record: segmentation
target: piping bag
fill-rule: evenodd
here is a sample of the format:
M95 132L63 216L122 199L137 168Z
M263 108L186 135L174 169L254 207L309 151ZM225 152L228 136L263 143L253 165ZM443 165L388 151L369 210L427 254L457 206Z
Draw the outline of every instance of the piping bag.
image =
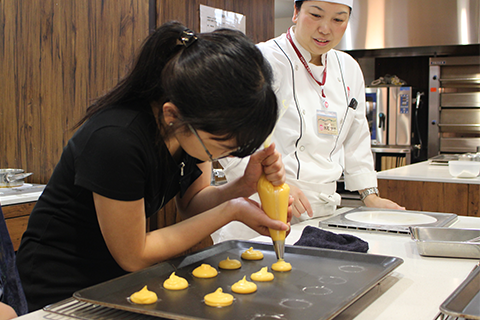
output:
M287 224L287 217L290 187L285 183L279 186L275 186L270 182L266 178L264 173L257 182L257 189L263 209L268 216L272 219L279 220ZM286 231L281 231L269 229L269 232L272 239L275 252L278 260L283 260L284 258L285 243ZM275 127L264 143L265 148L269 147L271 143L271 137L275 129ZM278 122L285 112L287 108L283 102L283 107L277 121Z

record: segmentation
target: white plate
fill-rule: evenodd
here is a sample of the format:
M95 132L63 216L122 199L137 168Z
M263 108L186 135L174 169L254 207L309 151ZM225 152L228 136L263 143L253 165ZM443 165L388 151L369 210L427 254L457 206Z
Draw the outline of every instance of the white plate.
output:
M363 211L361 212L356 212L344 215L346 219L362 223L380 225L415 225L428 224L437 222L437 219L433 217L427 215L414 213L406 213L387 211Z

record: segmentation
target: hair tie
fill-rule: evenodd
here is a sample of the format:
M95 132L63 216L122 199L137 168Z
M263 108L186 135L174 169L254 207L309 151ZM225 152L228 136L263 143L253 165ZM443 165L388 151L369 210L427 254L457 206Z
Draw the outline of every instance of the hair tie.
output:
M185 29L181 34L179 40L181 42L177 44L182 45L186 47L187 48L190 46L198 39L193 31L189 29Z

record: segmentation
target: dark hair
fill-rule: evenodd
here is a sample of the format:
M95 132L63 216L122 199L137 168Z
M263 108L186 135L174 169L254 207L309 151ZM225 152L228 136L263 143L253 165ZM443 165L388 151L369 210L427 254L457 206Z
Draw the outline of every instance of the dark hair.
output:
M242 150L233 155L242 157L250 154L260 147L275 126L278 112L276 98L272 88L272 71L262 54L250 39L238 31L223 29L196 35L197 39L185 46L179 40L187 29L181 23L173 21L164 24L152 33L145 41L134 67L126 77L122 80L109 92L100 98L87 109L87 113L78 126L100 110L122 104L140 101L148 103L156 102L162 105L169 100L179 109L182 124L190 124L195 128L217 136L222 140L235 139ZM165 138L168 133L168 128L159 127L160 136Z

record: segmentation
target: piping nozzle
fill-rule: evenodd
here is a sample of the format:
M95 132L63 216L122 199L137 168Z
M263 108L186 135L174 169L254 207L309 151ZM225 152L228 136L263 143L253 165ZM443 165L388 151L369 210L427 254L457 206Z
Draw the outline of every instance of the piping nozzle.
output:
M274 249L278 260L280 259L284 260L285 242L285 240L274 240L273 243Z

